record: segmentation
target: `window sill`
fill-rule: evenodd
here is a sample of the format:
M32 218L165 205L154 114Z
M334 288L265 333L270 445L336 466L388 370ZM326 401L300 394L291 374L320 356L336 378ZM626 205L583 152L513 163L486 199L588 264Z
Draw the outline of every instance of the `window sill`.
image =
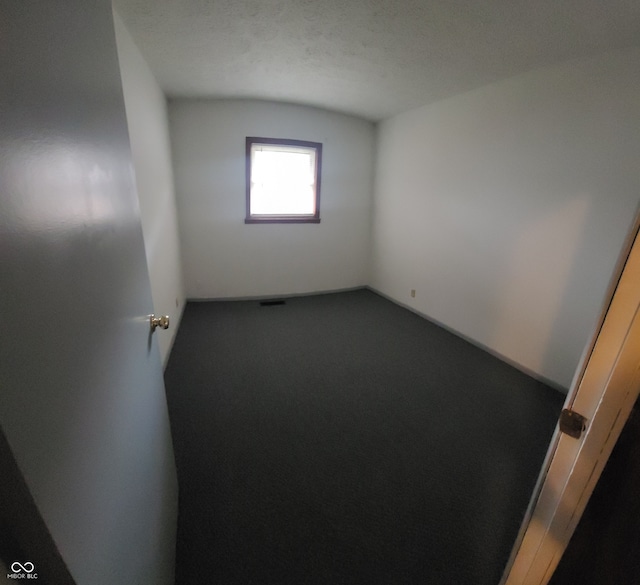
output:
M250 218L245 218L244 223L247 224L266 224L264 223L292 224L311 223L318 224L321 220L317 217L252 217Z

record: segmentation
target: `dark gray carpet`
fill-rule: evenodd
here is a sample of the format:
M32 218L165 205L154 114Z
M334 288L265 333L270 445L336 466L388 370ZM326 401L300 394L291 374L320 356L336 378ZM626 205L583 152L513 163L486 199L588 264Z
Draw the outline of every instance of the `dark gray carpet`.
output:
M286 304L263 307L257 302L188 303L165 376L180 485L176 584L265 585L387 585L434 584L497 585L518 530L561 407L563 396L457 337L369 291L361 291L287 299Z

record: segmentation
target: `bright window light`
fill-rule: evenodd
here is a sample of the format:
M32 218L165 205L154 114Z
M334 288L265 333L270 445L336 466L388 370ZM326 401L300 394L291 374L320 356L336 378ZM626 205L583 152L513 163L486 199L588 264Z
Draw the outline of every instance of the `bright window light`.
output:
M294 140L247 138L247 212L246 223L278 222L285 223L319 222L320 171L322 144Z

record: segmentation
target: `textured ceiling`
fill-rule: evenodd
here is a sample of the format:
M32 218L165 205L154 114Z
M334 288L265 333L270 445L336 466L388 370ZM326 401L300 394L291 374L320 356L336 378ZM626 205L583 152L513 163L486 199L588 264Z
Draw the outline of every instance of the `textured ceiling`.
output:
M171 97L236 97L268 99L319 106L376 120L540 66L569 59L640 44L640 0L218 0L115 0L115 5L165 92Z

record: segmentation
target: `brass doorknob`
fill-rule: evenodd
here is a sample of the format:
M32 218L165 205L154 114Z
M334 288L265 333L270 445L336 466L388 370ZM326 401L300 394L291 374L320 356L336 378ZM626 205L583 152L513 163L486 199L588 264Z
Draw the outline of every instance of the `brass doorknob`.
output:
M170 320L168 315L156 317L153 313L149 317L150 325L150 329L152 333L159 327L165 330L169 328Z

